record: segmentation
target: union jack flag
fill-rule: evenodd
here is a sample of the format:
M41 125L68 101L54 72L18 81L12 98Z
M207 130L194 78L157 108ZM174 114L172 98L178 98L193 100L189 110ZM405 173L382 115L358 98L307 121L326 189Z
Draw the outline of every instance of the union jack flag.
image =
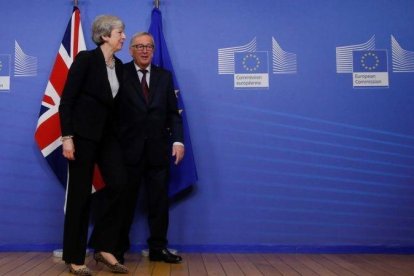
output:
M85 42L80 17L80 10L75 5L72 15L68 24L52 69L41 104L37 126L35 133L35 140L49 165L64 187L66 187L68 176L68 170L67 161L62 154L62 148L60 122L58 109L62 92L65 84L68 71L76 55L81 51L86 49ZM104 184L100 175L99 171L96 166L93 185L94 189L99 190Z

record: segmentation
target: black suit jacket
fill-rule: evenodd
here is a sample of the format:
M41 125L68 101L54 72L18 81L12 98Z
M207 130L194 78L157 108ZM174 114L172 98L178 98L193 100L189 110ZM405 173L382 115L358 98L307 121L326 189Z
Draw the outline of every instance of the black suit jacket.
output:
M154 65L151 66L149 89L149 104L146 103L142 93L140 83L134 62L132 61L124 65L124 77L123 90L120 96L119 106L120 132L120 139L124 152L125 160L127 164L132 165L137 164L144 156L144 146L147 160L154 165L168 165L171 152L171 142L180 142L184 143L183 136L182 120L177 107L177 100L174 89L172 75L169 71L165 70Z
M113 127L115 120L113 115L114 113L115 101L112 95L107 72L104 55L101 49L98 46L95 50L79 52L70 68L60 102L59 111L62 136L73 135L78 135L82 137L96 141L100 140L105 130L109 126ZM116 74L121 87L123 77L123 63L115 56Z

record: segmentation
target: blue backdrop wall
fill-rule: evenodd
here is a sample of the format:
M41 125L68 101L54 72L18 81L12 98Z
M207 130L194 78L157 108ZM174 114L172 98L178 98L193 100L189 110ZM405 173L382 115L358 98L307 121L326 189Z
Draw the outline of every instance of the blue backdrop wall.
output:
M185 251L390 251L414 251L414 113L412 109L414 102L414 1L408 0L325 1L321 0L205 1L163 0L160 7L163 14L164 31L188 117L199 180L191 194L171 208L169 239L172 246ZM64 190L50 170L33 139L42 97L72 9L73 1L47 1L1 0L0 93L0 250L49 250L60 246L62 237ZM90 27L95 16L105 13L118 15L126 22L126 36L149 28L152 1L112 0L78 0L88 49L95 47L90 38ZM131 233L135 250L144 247L147 234L145 218L141 213L137 218ZM23 53L33 58L36 66L23 74L15 60ZM131 60L126 47L117 55L125 62ZM364 80L375 78L378 82L358 82L358 63ZM361 50L362 59L355 55Z

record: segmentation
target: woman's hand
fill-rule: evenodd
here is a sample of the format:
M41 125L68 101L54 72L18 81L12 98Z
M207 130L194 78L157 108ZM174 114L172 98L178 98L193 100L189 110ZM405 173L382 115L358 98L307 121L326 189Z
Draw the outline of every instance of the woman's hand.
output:
M75 160L75 154L74 156L75 150L75 148L72 136L71 138L67 138L63 139L62 144L63 152L63 156L69 160Z

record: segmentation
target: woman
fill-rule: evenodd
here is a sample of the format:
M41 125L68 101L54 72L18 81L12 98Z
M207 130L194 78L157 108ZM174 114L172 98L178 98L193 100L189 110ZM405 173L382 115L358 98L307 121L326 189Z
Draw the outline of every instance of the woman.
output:
M69 167L69 177L64 228L63 255L63 260L68 264L70 272L76 275L91 275L91 271L85 264L85 254L87 242L92 182L94 165L98 164L106 186L101 192L105 199L105 206L101 206L100 217L96 219L94 228L88 245L95 250L94 259L108 266L112 272L123 273L128 273L128 269L119 263L114 256L122 222L122 201L120 196L125 186L126 180L126 173L123 165L121 153L115 132L116 127L115 110L115 103L122 78L122 62L113 54L121 49L126 38L124 31L124 24L118 17L107 15L101 15L94 20L92 28L92 39L98 47L90 51L83 51L78 54L69 71L60 104L59 109L64 157L68 159Z

